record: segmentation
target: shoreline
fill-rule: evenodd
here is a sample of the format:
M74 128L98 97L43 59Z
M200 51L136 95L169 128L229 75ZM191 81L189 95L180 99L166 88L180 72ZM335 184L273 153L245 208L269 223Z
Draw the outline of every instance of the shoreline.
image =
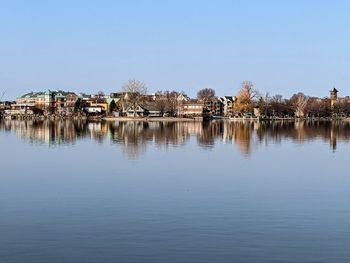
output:
M155 122L164 122L162 121L171 122L194 122L203 121L203 118L184 118L166 117L102 117L101 120L108 121L136 121Z
M99 121L105 121L109 122L120 121L132 121L155 122L194 122L217 121L240 122L274 122L289 121L293 122L306 121L327 121L331 122L336 121L350 122L350 117L333 118L329 117L320 117L298 118L237 118L224 117L218 118L214 118L192 117L193 118L185 117L112 117L104 116L106 117L98 116L73 116L37 115L0 115L0 120L49 120L53 121L60 120L76 120Z

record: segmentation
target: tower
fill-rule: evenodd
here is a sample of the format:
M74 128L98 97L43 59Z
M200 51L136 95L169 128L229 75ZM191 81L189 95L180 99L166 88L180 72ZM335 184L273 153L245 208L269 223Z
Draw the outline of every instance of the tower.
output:
M334 87L330 92L331 107L333 107L336 102L337 102L338 96L338 90Z

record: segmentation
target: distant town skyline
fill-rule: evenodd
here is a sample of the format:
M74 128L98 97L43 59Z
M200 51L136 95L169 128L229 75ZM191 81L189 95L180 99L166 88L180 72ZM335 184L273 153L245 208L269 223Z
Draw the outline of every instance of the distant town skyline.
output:
M149 93L153 93L159 90L182 90L192 97L202 88L212 88L221 95L236 95L243 80L251 80L262 93L269 91L270 95L279 94L288 97L300 91L311 96L325 97L334 85L343 96L350 95L350 77L347 71L350 65L350 37L346 33L350 24L350 3L344 0L328 1L253 1L194 1L104 1L26 1L13 0L3 3L0 12L0 94L6 90L3 100L12 100L28 91L55 90L59 89L80 92L97 93L100 89L107 93L120 91L123 84L130 79L138 79L147 84Z

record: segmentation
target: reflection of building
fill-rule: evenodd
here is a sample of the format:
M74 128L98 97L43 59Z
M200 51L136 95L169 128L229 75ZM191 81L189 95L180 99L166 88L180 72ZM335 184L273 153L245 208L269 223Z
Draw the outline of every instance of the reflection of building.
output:
M29 142L54 146L68 144L73 144L78 140L86 138L101 142L109 139L113 144L120 145L127 155L134 158L138 156L145 151L148 145L154 145L158 147L167 147L173 145L185 145L191 138L195 138L199 147L212 148L216 143L231 144L236 145L243 155L248 156L254 148L263 145L268 145L268 142L281 143L286 140L301 144L308 141L322 139L328 142L335 151L338 142L350 141L350 123L344 122L321 122L316 125L312 122L301 121L297 122L284 122L262 123L251 121L234 122L226 121L198 122L154 122L132 121L106 122L71 121L67 120L51 121L36 121L2 120L0 124L0 130L16 132L17 136Z
M66 144L70 144L74 143L79 135L79 127L81 127L81 122L63 121L36 121L32 120L28 121L13 120L11 121L6 121L4 124L13 129L20 138L27 140L31 142L41 144L45 144L50 146L55 145Z

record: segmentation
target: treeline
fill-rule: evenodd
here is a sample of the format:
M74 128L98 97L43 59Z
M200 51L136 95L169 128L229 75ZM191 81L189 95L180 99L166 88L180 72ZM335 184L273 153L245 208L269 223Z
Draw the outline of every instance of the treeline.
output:
M261 113L270 117L283 117L287 116L296 117L336 117L349 116L350 112L350 104L347 99L335 100L333 101L329 98L323 98L311 97L304 94L300 92L287 99L280 95L275 95L270 97L260 98L258 105L261 109Z
M162 116L171 116L175 117L184 113L186 104L186 109L200 109L196 114L205 116L210 115L215 115L229 117L253 116L271 118L300 117L346 117L350 115L350 97L338 98L336 88L331 92L330 97L320 98L308 96L301 92L295 94L289 98L285 98L280 94L272 95L268 93L263 94L249 81L244 81L241 85L237 93L221 97L217 96L215 90L210 88L200 89L197 94L197 99L191 99L184 92L172 91L160 91L148 96L146 84L137 80L130 80L123 85L121 92L113 93L110 95L105 95L102 91L95 95L82 94L76 94L72 92L65 92L61 91L55 92L50 91L50 100L42 102L44 92L34 93L30 93L17 99L16 103L12 102L0 102L0 113L12 109L18 110L31 111L35 114L43 114L44 111L64 113L66 115L92 111L97 112L96 108L100 107L99 114L112 114L117 111L121 116L133 112L134 117L139 115L139 111L143 110L142 116L146 116L149 112Z
M350 97L342 98L320 98L308 96L301 92L295 94L288 98L284 98L281 94L271 95L268 93L264 94L264 95L255 88L252 82L248 81L244 81L241 86L239 91L235 97L235 100L233 104L233 112L241 114L246 112L253 113L254 109L258 109L260 116L273 117L332 117L337 116L341 117L350 115ZM215 90L208 88L200 90L197 94L197 98L206 101L214 100L218 98L215 95Z

